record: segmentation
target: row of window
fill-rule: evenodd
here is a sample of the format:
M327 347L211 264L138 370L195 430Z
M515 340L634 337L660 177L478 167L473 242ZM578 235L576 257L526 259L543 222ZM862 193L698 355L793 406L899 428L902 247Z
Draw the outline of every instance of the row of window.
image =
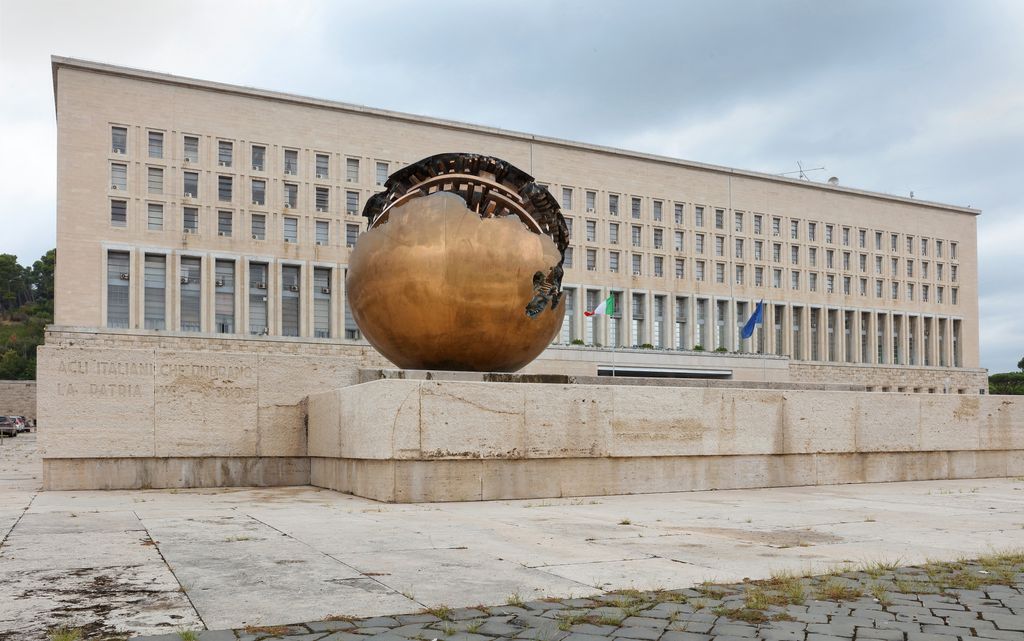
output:
M299 209L300 205L306 208L306 203L300 201L300 184L291 182L282 182L281 207L285 209ZM235 177L226 175L217 175L216 191L218 202L232 203L236 200ZM161 167L147 166L147 193L154 195L165 194L165 170ZM180 193L186 198L200 198L200 172L185 170L182 173L182 188ZM326 213L331 211L331 186L314 185L312 195L312 204L317 212ZM250 178L249 201L254 206L266 206L268 195L267 181L264 179ZM114 162L110 166L111 187L112 191L124 191L128 189L128 165ZM344 190L345 213L349 215L359 215L360 191Z
M163 203L148 202L146 206L146 229L156 231L170 229L165 218L166 209ZM216 229L218 236L231 237L236 235L235 218L247 215L233 210L217 209L216 214ZM181 232L188 234L199 234L201 229L200 207L184 206L181 209ZM322 219L313 219L313 239L317 245L330 245L332 238L331 230L339 226L340 222ZM300 217L281 216L282 224L280 239L288 243L299 243L305 236L300 234ZM267 215L262 213L248 213L248 232L252 240L267 240ZM111 201L110 216L111 224L116 227L126 227L128 223L128 201L115 199ZM354 246L362 228L356 223L345 223L345 244L349 247Z
M271 332L274 304L269 300L270 268L269 263L249 262L244 264L228 259L217 259L213 263L213 300L214 324L212 333L266 335ZM279 265L279 283L277 301L281 313L280 336L301 336L305 330L301 299L311 299L310 310L314 337L327 338L335 335L335 321L333 312L332 269L328 267L312 267L311 291L303 286L301 265ZM169 278L174 271L173 257L161 254L145 254L143 262L143 309L142 328L153 330L173 329L168 325L168 307L175 302L168 298ZM177 266L178 290L176 331L204 332L202 314L205 285L202 258L181 255ZM112 328L128 328L130 323L131 273L129 252L109 251L107 255L107 296L106 325ZM343 326L344 338L359 338L358 328L345 304ZM246 300L246 314L243 320L242 297Z
M766 304L762 323L748 340L741 337L741 330L755 307L753 301L616 291L585 290L585 309L592 309L609 295L614 299L614 312L608 317L584 317L577 301L579 290L568 287L565 292L566 315L557 341L568 344L578 339L589 345L651 345L656 348L691 349L716 349L775 354L801 360L935 366L949 367L951 354L953 367L961 367L961 323L959 319L770 303ZM583 335L577 333L582 325Z
M201 139L199 135L182 134L181 157L184 163L197 164L201 162ZM216 141L217 167L232 168L239 162L236 158L236 146L234 141L220 139ZM317 179L328 180L332 175L332 154L325 152L314 152L312 160L312 172ZM155 159L164 159L166 154L164 131L147 130L147 157ZM117 155L127 155L129 150L128 127L114 124L111 128L111 152ZM249 144L249 165L253 171L267 172L268 146L261 144ZM281 168L284 175L298 175L300 167L298 149L290 148L282 148ZM345 181L356 183L360 182L361 158L345 157ZM376 185L384 185L390 173L390 162L374 160L374 177Z

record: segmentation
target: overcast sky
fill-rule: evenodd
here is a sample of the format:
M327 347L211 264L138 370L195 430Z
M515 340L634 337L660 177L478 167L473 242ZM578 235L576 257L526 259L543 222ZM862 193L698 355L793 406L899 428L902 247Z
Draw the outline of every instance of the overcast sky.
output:
M770 173L794 170L798 160L810 167L826 166L814 179L840 176L843 185L981 208L979 232L982 365L994 371L1012 370L1024 352L1024 286L1018 281L1024 235L1024 14L1023 1L716 1L535 2L531 1L285 2L205 2L0 0L0 253L14 253L27 264L55 245L55 128L49 56L57 54L620 147Z

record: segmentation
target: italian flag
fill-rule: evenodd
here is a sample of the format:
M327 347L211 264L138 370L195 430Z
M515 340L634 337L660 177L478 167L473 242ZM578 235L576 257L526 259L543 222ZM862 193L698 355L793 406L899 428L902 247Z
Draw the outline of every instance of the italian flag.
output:
M613 296L610 296L602 302L592 311L584 311L584 315L588 317L596 315L610 315L614 313L614 301Z

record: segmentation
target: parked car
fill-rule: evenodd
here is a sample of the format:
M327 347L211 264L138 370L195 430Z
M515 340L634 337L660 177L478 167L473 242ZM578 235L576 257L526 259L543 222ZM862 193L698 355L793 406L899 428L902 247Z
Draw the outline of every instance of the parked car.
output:
M0 416L0 436L14 437L18 435L18 429L14 421L10 417L4 416Z
M26 433L31 431L27 418L23 416L16 416L18 415L9 417L15 421L17 429L19 433Z

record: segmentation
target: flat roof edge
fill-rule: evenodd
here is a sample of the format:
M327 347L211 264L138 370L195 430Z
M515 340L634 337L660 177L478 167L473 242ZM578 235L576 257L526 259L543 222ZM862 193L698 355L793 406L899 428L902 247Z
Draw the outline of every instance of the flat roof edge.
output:
M535 142L572 149L602 153L637 160L643 160L740 177L782 183L806 188L860 196L978 216L982 213L980 209L906 197L868 190L808 181L749 170L739 169L612 147L492 127L433 117L394 111L276 91L204 80L75 58L51 55L54 90L55 112L57 108L58 68L65 67L162 83L232 94L257 97L414 123L427 124L458 130L499 136L529 142Z

